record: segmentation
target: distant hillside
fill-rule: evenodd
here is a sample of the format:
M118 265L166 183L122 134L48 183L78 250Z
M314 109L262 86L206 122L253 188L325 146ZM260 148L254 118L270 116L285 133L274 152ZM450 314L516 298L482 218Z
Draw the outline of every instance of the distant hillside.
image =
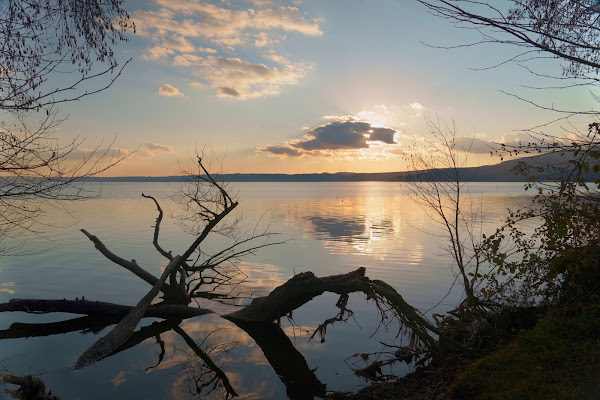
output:
M419 173L397 172L373 173L361 173L341 172L339 173L302 174L260 174L256 173L246 174L214 174L215 179L236 182L343 182L366 181L394 181L398 182L410 180L410 176L419 179ZM512 170L518 162L523 161L533 166L543 166L548 164L557 165L565 165L573 154L564 154L554 153L522 158L509 159L498 164L464 168L462 172L463 180L471 182L517 182L528 180L521 175L516 175ZM187 176L145 177L133 176L135 177L96 177L86 178L87 182L185 182L191 178ZM542 174L538 176L538 180L557 179L558 175ZM589 174L591 180L593 174Z

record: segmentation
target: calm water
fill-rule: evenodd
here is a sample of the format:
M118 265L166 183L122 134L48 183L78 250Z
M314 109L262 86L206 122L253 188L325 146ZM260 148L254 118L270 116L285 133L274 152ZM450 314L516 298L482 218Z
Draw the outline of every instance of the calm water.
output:
M237 265L250 279L239 289L245 293L267 293L297 273L311 270L318 276L345 273L364 266L370 278L383 280L390 284L411 304L427 313L444 311L459 301L461 292L451 289L454 278L449 257L439 248L445 243L436 235L440 229L409 197L400 183L244 183L237 186L244 229L265 229L279 233L277 240L286 239L288 243L263 249L256 255L244 259ZM0 303L12 298L71 299L83 296L87 299L134 305L149 289L148 285L127 271L105 259L78 229L83 228L96 235L115 253L127 259L134 259L142 266L158 276L166 264L151 244L156 211L152 202L139 196L144 192L160 199L165 213L161 234L162 246L180 255L193 240L176 225L177 207L167 199L176 185L160 183L110 183L103 185L101 198L71 205L72 218L57 212L51 219L56 228L47 228L45 238L30 236L28 246L40 253L17 257L5 257L0 265ZM0 340L0 367L17 374L40 374L54 394L66 399L175 399L192 398L198 382L209 380L216 375L178 333L172 330L160 334L165 357L158 364L161 348L153 334L142 343L80 371L70 369L79 355L109 330L109 326L98 334L75 332L51 336ZM382 350L380 342L399 344L403 338L396 338L394 327L388 332L377 330L377 314L373 305L366 303L363 295L352 295L349 306L355 313L355 320L329 327L324 344L317 339L308 340L316 326L336 314L336 296L325 294L294 312L294 325L283 320L283 329L315 375L330 390L353 391L368 383L354 376L350 367L352 354ZM217 316L204 316L184 321L180 326L227 376L236 392L244 399L286 398L286 387L265 356L266 352L244 331ZM484 222L484 231L493 232L508 208L527 203L529 197L523 194L521 183L477 183L468 186ZM31 315L23 313L0 313L0 331L15 322L39 323L65 320L74 316L66 314ZM219 313L227 312L232 306L211 305ZM224 391L216 390L206 397L218 398ZM220 243L216 238L209 244L217 249ZM154 321L144 318L142 326L150 325ZM407 368L400 366L394 372L403 373Z

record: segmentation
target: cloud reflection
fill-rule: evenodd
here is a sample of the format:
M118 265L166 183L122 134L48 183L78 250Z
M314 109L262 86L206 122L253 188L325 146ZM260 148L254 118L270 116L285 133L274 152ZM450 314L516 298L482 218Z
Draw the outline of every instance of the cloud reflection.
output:
M0 285L0 293L14 294L15 292L16 291L8 288L9 287L14 287L16 286L16 282L5 282Z
M368 194L369 184L365 184L363 188L366 192L364 197L353 197L322 199L318 201L305 201L289 202L283 205L287 209L282 212L287 223L303 227L305 231L318 240L322 241L324 246L336 253L359 255L371 254L380 259L385 259L387 255L402 247L404 236L403 213L399 213L398 208L413 204L410 202L403 202L401 196L397 198L375 197Z

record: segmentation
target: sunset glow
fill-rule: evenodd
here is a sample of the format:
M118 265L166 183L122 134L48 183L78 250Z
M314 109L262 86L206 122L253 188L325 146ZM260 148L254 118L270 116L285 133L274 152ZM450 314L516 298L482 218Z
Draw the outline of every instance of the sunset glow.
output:
M445 51L422 44L445 45L469 41L469 32L457 32L450 24L434 18L415 2L387 1L376 2L273 1L246 0L209 2L190 0L140 2L126 2L138 30L116 48L120 60L133 59L112 87L80 103L61 106L64 114L70 116L57 133L64 141L76 136L88 138L80 149L83 154L101 143L115 142L110 146L115 157L130 156L104 175L173 175L179 173L178 161L186 160L188 153L197 147L210 149L224 158L224 168L229 172L255 173L381 172L402 170L407 147L426 133L424 117L432 117L456 123L460 137L476 137L484 150L484 143L512 141L519 130L547 121L547 114L499 91L503 90L540 99L543 94L521 87L532 77L519 66L508 64L499 69L471 71L511 55L512 48L493 49L485 46ZM499 163L486 150L472 156L473 165ZM560 102L581 101L584 87L563 92Z

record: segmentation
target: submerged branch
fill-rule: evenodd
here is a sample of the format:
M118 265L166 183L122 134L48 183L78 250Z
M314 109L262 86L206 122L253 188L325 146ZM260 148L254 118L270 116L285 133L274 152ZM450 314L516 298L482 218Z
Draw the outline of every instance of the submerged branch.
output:
M129 261L118 256L111 252L100 240L97 236L91 234L84 229L80 231L87 236L94 244L96 249L111 261L127 269L146 282L154 286L160 280L139 266L135 260ZM172 294L172 288L167 284L163 284L160 289L166 295Z
M270 323L288 314L326 291L344 295L355 292L361 292L365 294L368 300L374 300L383 318L389 311L401 324L400 329L408 328L414 336L429 349L435 348L436 341L429 332L439 333L437 329L404 300L392 287L381 281L372 280L365 276L365 268L361 266L358 270L345 274L318 278L311 272L301 273L275 289L267 296L254 299L251 304L242 309L223 316L233 322L262 323Z
M5 303L0 303L0 312L23 312L36 314L53 313L69 313L96 316L113 316L121 318L127 315L134 307L130 306L111 303L83 300L64 300L22 299L15 299ZM180 318L184 319L207 314L214 312L207 309L175 304L159 304L150 306L144 314L144 317L163 318Z
M158 242L160 230L160 225L162 221L163 217L163 211L158 202L153 196L143 194L142 192L142 197L150 199L155 203L158 213L158 214L154 228L153 243L154 246L158 252L170 261L173 257L170 251L168 252L163 249Z
M79 369L88 366L105 357L127 341L134 331L141 318L144 316L152 301L156 296L170 274L177 269L181 258L177 255L169 264L165 269L157 283L153 287L123 319L105 336L98 341L81 355L75 364L74 369Z

